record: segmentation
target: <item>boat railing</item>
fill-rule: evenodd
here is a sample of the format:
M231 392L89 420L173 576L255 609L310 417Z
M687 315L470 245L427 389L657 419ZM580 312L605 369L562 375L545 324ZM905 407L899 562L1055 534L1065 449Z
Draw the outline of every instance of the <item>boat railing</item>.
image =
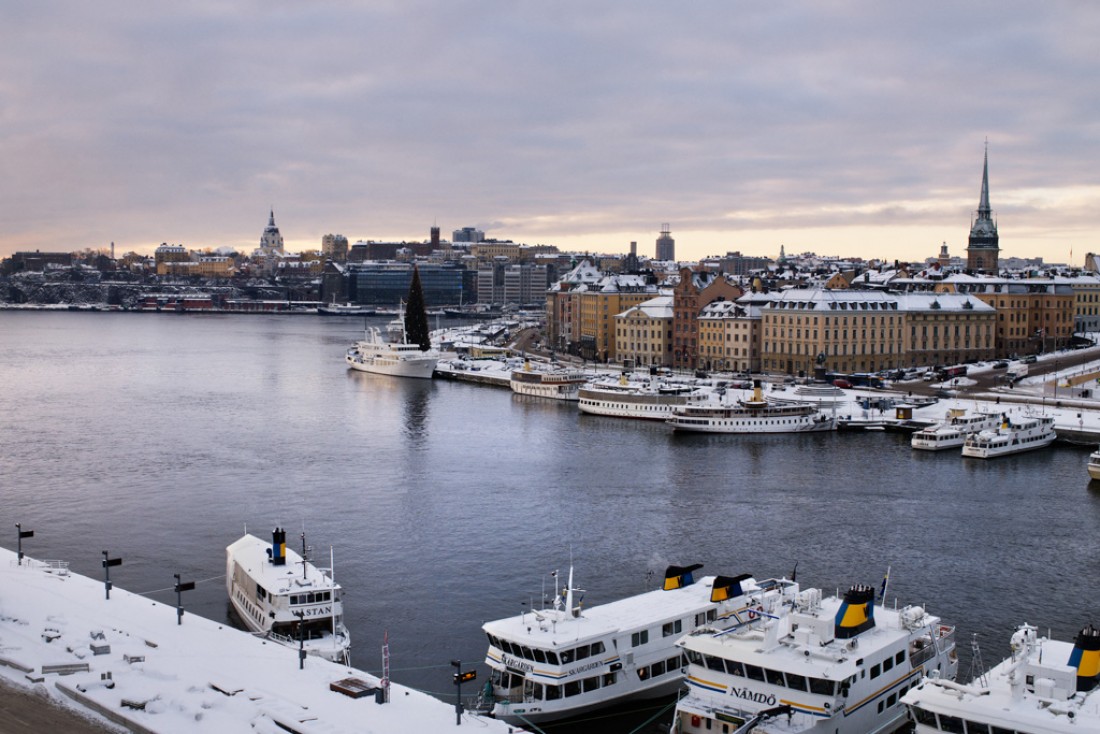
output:
M37 569L42 571L60 576L65 576L69 575L69 562L60 560L44 560L32 559L25 556L24 559L28 567Z

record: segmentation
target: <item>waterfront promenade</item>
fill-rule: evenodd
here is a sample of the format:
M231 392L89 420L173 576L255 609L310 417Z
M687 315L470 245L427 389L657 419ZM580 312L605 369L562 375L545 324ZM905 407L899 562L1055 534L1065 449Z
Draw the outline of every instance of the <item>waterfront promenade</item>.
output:
M24 558L21 566L13 552L0 549L0 672L9 682L35 694L27 697L6 690L2 700L7 717L31 731L103 731L94 724L70 716L44 707L49 700L129 731L156 734L191 732L370 732L377 734L445 731L458 726L453 705L397 684L390 689L390 702L379 703L379 678L363 671L310 657L300 662L299 652L195 615L185 614L179 625L176 608L115 587L107 598L104 582L69 572L62 564ZM466 713L462 720L480 731L505 733L515 730L504 723ZM1 731L20 730L0 721Z

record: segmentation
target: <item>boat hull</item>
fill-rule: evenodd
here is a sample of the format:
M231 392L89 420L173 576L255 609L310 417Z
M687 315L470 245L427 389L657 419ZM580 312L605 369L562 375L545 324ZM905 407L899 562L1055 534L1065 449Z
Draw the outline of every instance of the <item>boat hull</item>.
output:
M1100 460L1095 461L1090 460L1087 469L1089 475L1091 479L1100 480Z
M835 430L835 425L830 417L821 414L814 416L806 416L779 418L766 417L762 418L749 417L704 419L694 418L686 418L675 415L668 421L675 431L684 432L734 434L785 433L819 432Z
M526 723L540 724L572 718L633 701L638 701L671 696L679 690L683 683L683 678L678 676L671 680L662 681L652 686L638 689L630 693L622 694L610 699L602 699L578 705L548 710L542 707L554 702L540 702L536 705L521 703L514 704L498 703L492 708L491 716L510 724L522 725Z
M350 369L362 372L400 377L406 377L424 379L432 379L438 359L433 358L406 360L378 357L367 357L358 359L348 354L346 361Z

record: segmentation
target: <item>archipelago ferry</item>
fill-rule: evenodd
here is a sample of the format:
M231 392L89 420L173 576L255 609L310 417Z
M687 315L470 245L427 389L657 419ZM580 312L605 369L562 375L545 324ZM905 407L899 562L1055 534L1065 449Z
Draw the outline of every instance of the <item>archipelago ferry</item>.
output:
M229 598L234 610L250 631L271 640L335 662L349 663L350 638L343 622L341 588L334 580L331 569L316 568L306 557L305 534L302 534L302 556L286 548L286 530L275 528L270 544L248 533L226 548L227 564L226 581Z
M699 627L729 619L742 621L750 608L749 595L758 591L754 579L747 574L735 577L707 576L694 583L693 573L702 565L668 567L662 588L584 610L576 598L570 569L568 584L547 608L484 624L489 646L485 662L491 669L492 715L511 723L541 723L569 717L627 701L671 695L682 685L684 661L676 642L680 636Z
M678 701L672 731L678 734L730 734L734 732L840 734L884 734L906 725L906 710L900 699L925 676L954 679L957 667L953 629L920 607L908 606L900 610L875 609L875 588L863 585L852 587L844 596L823 599L820 589L800 590L795 581L777 581L779 594L766 595L753 620L728 628L700 629L680 640L689 661L687 695Z

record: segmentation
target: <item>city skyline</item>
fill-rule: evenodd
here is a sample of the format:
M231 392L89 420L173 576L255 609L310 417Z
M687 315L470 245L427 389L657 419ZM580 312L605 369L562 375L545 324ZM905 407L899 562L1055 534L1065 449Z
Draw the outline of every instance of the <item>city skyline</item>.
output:
M64 2L11 7L0 31L0 59L9 71L0 82L0 147L8 174L0 183L0 258L17 251L103 248L150 253L161 241L202 248L255 249L271 207L290 251L319 249L322 235L336 231L355 239L424 241L432 224L445 233L471 225L491 237L582 251L624 253L635 240L640 255L652 256L663 223L668 223L681 261L736 251L755 256L812 251L825 255L917 261L937 255L941 244L962 258L980 193L983 156L988 139L990 200L1000 233L1001 258L1033 257L1079 265L1097 245L1098 151L1095 35L1100 28L1100 8L1086 3L946 3L896 7L838 1L797 8L706 2L680 8L646 1L619 8L567 2L544 7L460 0L356 5L241 2L153 6Z

